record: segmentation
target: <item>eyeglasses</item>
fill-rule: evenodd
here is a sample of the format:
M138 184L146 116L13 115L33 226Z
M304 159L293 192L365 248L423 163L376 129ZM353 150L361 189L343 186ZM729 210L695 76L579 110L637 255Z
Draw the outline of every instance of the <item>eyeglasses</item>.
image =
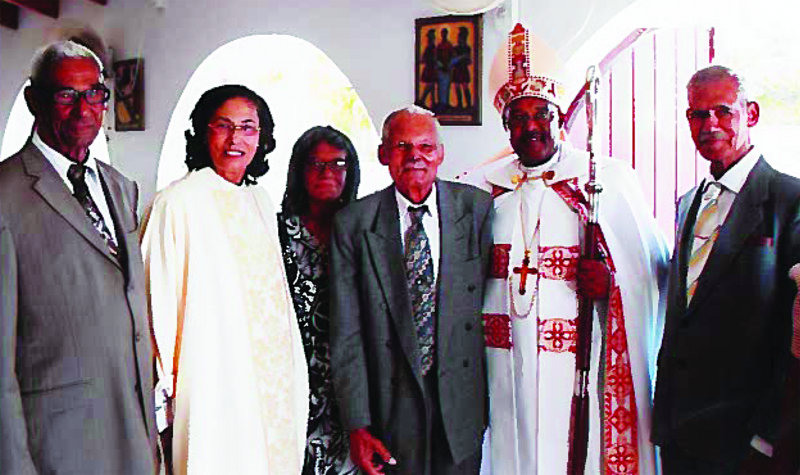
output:
M208 124L208 126L214 134L228 136L235 133L236 130L240 130L245 137L252 137L258 135L260 131L260 127L250 124L236 125L230 122L223 121L219 121Z
M338 159L331 161L311 161L306 164L307 169L312 170L320 174L324 173L325 169L335 172L339 172L347 170L348 161L344 159Z
M72 105L77 104L82 97L88 104L93 105L103 104L107 102L110 96L110 90L102 84L98 84L84 91L78 91L72 88L61 88L54 91L52 97L54 102L61 105Z
M415 147L422 153L427 155L432 153L437 150L439 144L434 144L425 142L418 144L414 144L410 142L401 141L394 144L390 145L391 148L404 153L412 151Z
M552 121L556 114L552 111L547 109L541 109L532 115L520 113L515 113L510 116L508 120L509 125L513 125L517 126L526 124L530 122L545 123Z
M719 121L727 121L731 120L734 114L734 110L730 106L721 105L713 108L704 110L702 109L687 109L686 114L688 120L704 120L710 118L712 114Z

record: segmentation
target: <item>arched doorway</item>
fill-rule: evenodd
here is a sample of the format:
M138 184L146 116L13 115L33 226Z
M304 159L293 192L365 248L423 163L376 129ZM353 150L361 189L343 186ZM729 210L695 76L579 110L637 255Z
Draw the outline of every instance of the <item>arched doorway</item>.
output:
M243 84L263 96L269 105L276 124L275 130L276 148L268 157L271 170L258 181L269 193L276 207L281 202L285 186L287 167L293 144L304 131L315 125L330 125L342 131L350 138L358 152L362 175L359 196L387 186L390 181L388 174L375 158L379 137L363 103L350 82L337 66L319 49L307 41L288 35L254 35L232 41L218 48L203 61L190 78L173 111L161 151L158 169L157 190L163 188L186 173L184 131L190 127L189 115L200 95L212 87L223 84Z

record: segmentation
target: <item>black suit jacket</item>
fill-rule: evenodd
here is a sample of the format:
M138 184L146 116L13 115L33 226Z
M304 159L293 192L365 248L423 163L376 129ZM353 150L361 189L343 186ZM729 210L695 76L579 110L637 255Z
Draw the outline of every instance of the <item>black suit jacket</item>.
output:
M123 263L117 261L51 164L30 141L21 151L0 164L0 210L4 218L0 267L3 273L0 289L0 472L12 474L153 474L155 469L155 431L152 384L152 357L141 256L138 242L135 185L109 166L98 163L114 225Z
M676 243L670 267L668 300L665 330L659 357L654 409L653 441L660 445L674 443L687 453L714 461L740 459L747 453L751 438L756 434L773 443L778 429L780 401L789 360L789 339L791 331L791 309L795 291L787 270L800 260L800 180L775 171L761 156L734 202L708 258L691 303L686 307L686 276L694 225L700 202L695 189L680 198L678 207Z
M422 454L414 453L426 440L431 427L426 418L426 405L431 403L424 396L424 384L419 365L419 351L405 274L400 227L394 187L390 187L347 206L336 215L331 248L332 270L331 274L332 296L331 343L333 382L344 425L349 429L369 426L371 433L383 441L397 459L403 473L418 473L407 462ZM481 315L484 279L487 270L491 233L492 202L488 194L471 186L437 180L441 246L439 267L436 338L436 377L444 429L454 458L458 462L480 449L486 421L486 375Z

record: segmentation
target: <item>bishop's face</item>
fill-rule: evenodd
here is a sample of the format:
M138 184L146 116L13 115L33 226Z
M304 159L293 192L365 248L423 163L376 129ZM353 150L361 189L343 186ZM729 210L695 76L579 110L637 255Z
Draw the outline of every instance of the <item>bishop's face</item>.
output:
M534 166L544 163L552 157L555 152L557 139L559 131L559 113L557 107L543 98L523 97L510 102L507 123L511 145L524 166Z

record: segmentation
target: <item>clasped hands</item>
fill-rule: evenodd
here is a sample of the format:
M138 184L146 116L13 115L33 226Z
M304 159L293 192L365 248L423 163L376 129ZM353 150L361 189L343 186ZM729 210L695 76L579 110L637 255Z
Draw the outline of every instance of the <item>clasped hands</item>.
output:
M391 465L397 465L396 461L380 440L371 435L365 427L350 431L349 437L350 443L350 456L353 462L368 475L383 475L382 469L384 463ZM376 453L383 463L374 461Z
M611 280L610 270L603 260L595 259L580 259L578 263L577 274L577 291L580 296L592 299L608 299Z

